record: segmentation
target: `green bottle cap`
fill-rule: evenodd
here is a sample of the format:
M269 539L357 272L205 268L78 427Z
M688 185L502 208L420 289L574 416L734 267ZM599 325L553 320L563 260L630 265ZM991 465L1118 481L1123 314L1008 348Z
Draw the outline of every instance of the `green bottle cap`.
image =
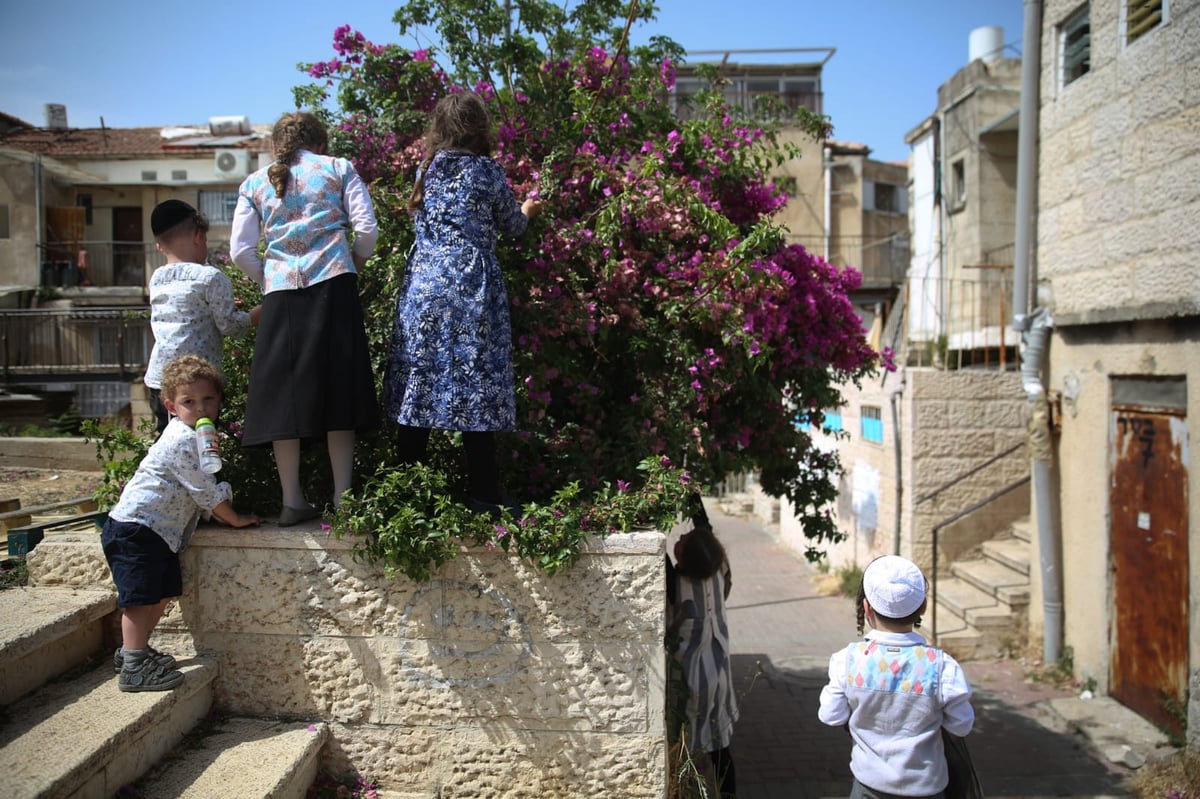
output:
M211 419L207 417L202 417L196 420L196 426L200 426L205 425L215 426Z

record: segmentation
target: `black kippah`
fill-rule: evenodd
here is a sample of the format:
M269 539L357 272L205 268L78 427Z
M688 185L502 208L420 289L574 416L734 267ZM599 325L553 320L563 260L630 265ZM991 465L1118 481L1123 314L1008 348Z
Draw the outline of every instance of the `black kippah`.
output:
M195 217L196 211L192 206L182 200L172 199L158 204L152 211L151 220L151 228L154 236L159 236L187 219Z

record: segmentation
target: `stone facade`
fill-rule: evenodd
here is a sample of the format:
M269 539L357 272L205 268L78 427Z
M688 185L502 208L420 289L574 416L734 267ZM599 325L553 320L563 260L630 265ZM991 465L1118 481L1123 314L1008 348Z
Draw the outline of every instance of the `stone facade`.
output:
M333 735L324 753L325 767L334 772L358 771L403 797L663 797L666 783L663 535L656 533L621 535L592 541L579 563L552 578L501 551L466 550L425 583L385 578L375 569L356 563L349 543L312 533L264 529L238 530L201 528L183 555L184 595L160 625L154 640L217 655L221 670L214 683L216 708L233 715L318 719L330 722ZM109 578L96 539L57 538L43 542L30 556L31 578L39 585L109 585Z
M899 511L899 551L927 571L932 567L932 527L946 518L1014 482L1027 473L1028 465L1022 448L984 468L988 461L1021 443L1025 436L1026 410L1018 373L1007 372L908 368L864 383L862 389L847 385L840 415L845 438L817 434L819 446L838 448L844 470L836 516L845 541L824 547L832 566L864 565L876 556L893 552L897 533L897 507ZM1004 503L972 516L968 523L940 535L939 566L997 532L1008 521L1027 512L1028 505ZM793 548L804 550L803 522L786 503L781 515L781 535ZM876 410L882 423L882 442L865 440L862 423L863 407ZM900 430L896 432L891 409L892 395L898 392ZM900 485L902 489L897 502L896 445L901 463ZM918 505L916 501L941 488L937 496Z
M1079 6L1070 0L1049 0L1044 7L1041 50L1037 263L1040 293L1055 318L1045 385L1062 396L1062 434L1056 441L1056 485L1051 487L1061 512L1064 644L1072 649L1076 669L1107 692L1112 677L1113 561L1110 498L1114 389L1120 379L1181 380L1186 383L1185 427L1200 416L1200 349L1200 149L1200 1L1176 0L1164 4L1164 22L1127 43L1120 2L1103 0L1090 3L1090 65L1087 73L1065 82L1058 65L1058 28ZM1200 531L1200 465L1193 442L1181 457L1187 471L1185 507L1187 516L1189 669L1200 663ZM1031 627L1040 628L1044 620L1036 590L1031 599Z

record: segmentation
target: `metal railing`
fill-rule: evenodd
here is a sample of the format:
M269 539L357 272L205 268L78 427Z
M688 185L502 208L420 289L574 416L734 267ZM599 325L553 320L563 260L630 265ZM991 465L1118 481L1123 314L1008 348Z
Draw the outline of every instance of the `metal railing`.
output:
M862 288L888 288L901 285L909 265L910 255L907 233L899 232L888 236L877 237L855 236L830 236L829 241L829 262L839 266L851 266L862 273ZM788 234L787 242L801 244L811 253L824 256L826 242L824 236Z
M69 243L49 243L45 245L40 266L39 284L46 288L56 288L130 286L144 286L149 272L166 261L152 242L82 241Z
M940 534L943 529L1031 482L1030 476L1025 476L994 492L987 497L940 521L931 528L932 539L931 544L932 565L931 570L931 591L933 598L931 613L931 632L935 642L939 632L937 620L937 599L939 544Z
M152 242L96 241L52 242L44 245L39 276L39 285L45 288L103 287L122 286L145 286L150 273L167 260ZM228 242L220 239L209 238L209 253L228 252Z
M981 270L977 279L922 278L910 275L906 283L907 365L945 369L982 368L1016 369L1018 365L1015 349L1020 339L1010 328L1012 285L1011 271L1006 270Z
M83 382L93 380L132 379L143 374L153 343L148 307L112 307L90 308L77 307L62 309L28 309L0 311L0 344L3 350L3 372L6 385L60 382Z
M799 109L804 108L815 113L822 113L823 92L757 92L728 88L723 93L724 102L731 108L740 110L754 117L769 118L778 118L781 110L785 116L793 114ZM674 114L680 119L694 119L701 115L703 107L696 102L697 92L675 91L670 94L671 107Z

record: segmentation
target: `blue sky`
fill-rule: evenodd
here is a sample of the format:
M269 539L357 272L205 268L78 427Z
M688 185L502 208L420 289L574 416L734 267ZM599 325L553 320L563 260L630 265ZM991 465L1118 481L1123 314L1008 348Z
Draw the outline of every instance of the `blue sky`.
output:
M65 104L70 126L131 126L205 123L210 116L248 115L253 123L270 123L293 106L290 89L305 79L295 64L331 58L332 30L348 23L374 41L416 46L415 41L400 39L390 17L399 3L376 0L265 2L261 0L178 2L134 0L12 0L0 8L0 111L43 125L43 103ZM880 160L907 159L903 135L935 109L937 87L967 62L970 30L985 25L1003 26L1008 55L1020 55L1023 0L739 0L660 0L658 20L633 32L638 41L657 33L669 36L690 50L836 47L824 74L825 111L833 118L835 138L868 144Z

